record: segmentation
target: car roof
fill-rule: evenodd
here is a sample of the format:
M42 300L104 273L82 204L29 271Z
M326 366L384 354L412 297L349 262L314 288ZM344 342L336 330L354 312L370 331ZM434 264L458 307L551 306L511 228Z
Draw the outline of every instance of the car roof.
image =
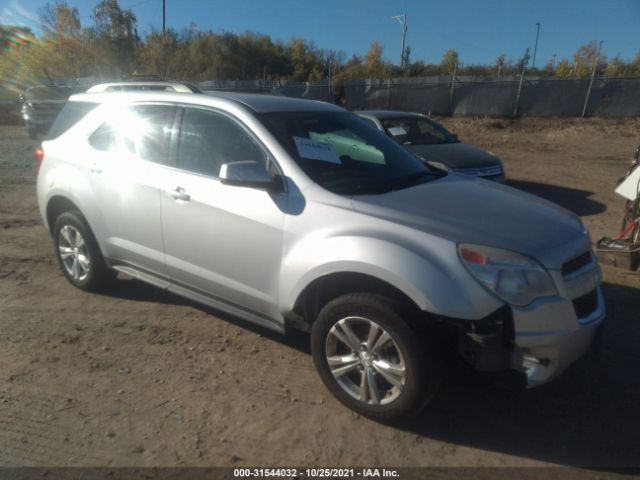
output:
M293 111L346 111L340 107L324 102L288 97L249 93L240 93L221 91L209 92L205 95L195 94L191 95L180 93L148 91L120 91L116 92L76 94L69 99L73 101L79 101L101 103L112 101L116 98L126 101L165 101L206 106L216 106L222 100L234 104L239 104L257 113Z
M412 112L398 111L384 110L363 110L361 111L355 111L356 114L361 115L365 115L373 117L380 119L401 118L409 118L413 117L418 118L423 118L426 116L420 113Z

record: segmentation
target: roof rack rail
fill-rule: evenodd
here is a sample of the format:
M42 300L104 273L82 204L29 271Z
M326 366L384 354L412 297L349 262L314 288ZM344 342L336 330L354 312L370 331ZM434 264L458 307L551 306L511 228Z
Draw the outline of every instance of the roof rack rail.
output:
M178 93L203 93L200 89L194 85L187 83L163 81L129 81L123 82L104 83L93 86L87 90L87 93L123 92L130 91L162 91Z

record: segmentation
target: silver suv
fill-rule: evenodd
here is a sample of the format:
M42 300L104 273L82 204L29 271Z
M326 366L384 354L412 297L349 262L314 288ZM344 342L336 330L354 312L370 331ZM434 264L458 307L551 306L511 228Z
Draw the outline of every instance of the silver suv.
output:
M364 120L340 108L321 102L247 94L199 95L151 92L75 94L60 114L37 157L39 208L54 240L56 256L67 279L78 288L94 291L105 286L118 271L283 334L289 326L310 331L313 360L326 387L348 407L379 420L416 414L435 393L442 375L442 355L453 351L477 369L486 371L519 370L532 386L555 377L587 350L606 314L588 232L576 216L540 198L489 181L468 178L430 168Z

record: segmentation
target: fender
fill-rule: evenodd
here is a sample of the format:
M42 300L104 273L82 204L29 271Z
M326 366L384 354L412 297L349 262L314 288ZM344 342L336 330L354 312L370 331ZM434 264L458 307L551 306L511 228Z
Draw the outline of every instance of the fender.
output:
M408 245L403 245L384 239L354 235L308 238L298 242L284 259L281 275L281 312L291 312L300 294L315 279L334 273L358 273L372 276L389 284L402 291L422 310L436 315L473 320L480 319L499 308L503 303L483 288L460 265L450 266L445 262L459 262L455 243L425 234L427 241L420 252Z
M71 163L56 162L56 168L49 168L45 160L38 176L37 185L39 209L45 225L50 231L53 225L49 225L47 217L47 209L50 201L55 197L62 197L75 204L87 221L99 245L103 255L105 255L105 250L102 240L104 236L104 223L95 193L92 189L86 173L80 170L81 166ZM54 149L45 142L44 146L46 154L59 158Z

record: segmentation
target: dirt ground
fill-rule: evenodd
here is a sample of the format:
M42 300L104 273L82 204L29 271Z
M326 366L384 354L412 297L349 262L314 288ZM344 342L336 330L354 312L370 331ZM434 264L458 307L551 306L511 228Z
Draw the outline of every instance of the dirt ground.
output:
M123 279L106 295L87 294L68 285L56 265L50 239L37 212L32 154L34 145L21 126L0 126L0 465L46 466L175 466L248 465L269 466L515 466L562 465L610 468L640 465L640 276L604 268L604 289L609 311L602 350L581 360L556 381L535 390L517 391L498 380L453 366L439 395L419 418L407 425L382 425L353 414L330 396L314 371L305 335L281 338L133 280ZM624 173L640 136L639 120L502 120L444 119L445 124L464 141L486 148L502 156L512 185L538 194L573 210L583 218L594 239L616 232L623 202L613 191L615 180Z

